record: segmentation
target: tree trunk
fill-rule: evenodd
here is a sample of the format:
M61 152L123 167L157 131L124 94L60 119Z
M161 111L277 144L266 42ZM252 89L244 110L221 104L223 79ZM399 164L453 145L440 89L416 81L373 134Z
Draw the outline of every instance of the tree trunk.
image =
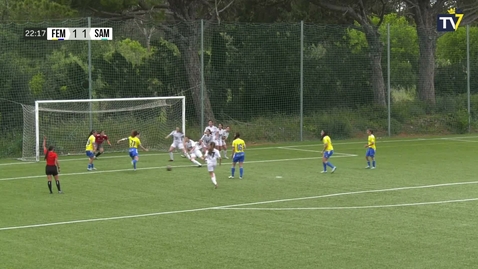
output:
M422 27L418 26L417 29L417 33L419 41L419 50L420 54L419 61L418 82L417 87L418 95L420 100L432 104L436 104L435 93L434 81L435 71L435 58L437 35L434 29L430 27Z
M201 114L202 106L204 109L204 120L206 121L211 120L215 121L214 113L213 112L208 94L205 88L202 101L201 94L201 64L198 52L197 45L197 36L189 36L184 40L180 41L179 47L185 66L188 79L189 85L192 91L192 96L196 115L200 124L202 121Z
M386 107L387 103L386 104L385 88L385 84L383 74L381 58L382 58L383 46L380 40L380 36L377 29L370 26L363 26L364 28L366 37L368 41L369 47L369 55L371 67L371 82L373 91L374 99L374 103L380 106Z

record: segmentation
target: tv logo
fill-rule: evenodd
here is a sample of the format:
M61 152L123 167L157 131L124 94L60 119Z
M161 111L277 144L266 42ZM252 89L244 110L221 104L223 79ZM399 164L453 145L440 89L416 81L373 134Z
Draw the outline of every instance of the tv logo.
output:
M444 32L456 31L458 28L462 20L464 15L462 11L459 9L451 8L449 9L448 10L448 14L438 14L437 17L437 31Z

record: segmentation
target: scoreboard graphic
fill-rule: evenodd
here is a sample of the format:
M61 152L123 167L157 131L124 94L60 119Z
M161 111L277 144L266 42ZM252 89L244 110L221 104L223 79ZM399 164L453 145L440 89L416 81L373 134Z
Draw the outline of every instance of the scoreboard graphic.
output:
M56 41L79 40L97 40L104 41L113 40L113 28L25 28L23 34L24 40L49 40Z

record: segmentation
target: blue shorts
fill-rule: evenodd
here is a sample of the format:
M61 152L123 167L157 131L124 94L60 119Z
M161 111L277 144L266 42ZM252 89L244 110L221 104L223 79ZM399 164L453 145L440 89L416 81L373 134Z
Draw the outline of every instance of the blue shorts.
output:
M137 156L139 156L138 151L138 149L136 148L130 148L129 151L129 155L132 159L133 158Z
M334 151L332 150L328 151L324 151L323 156L323 157L328 159L329 158L333 155Z
M245 153L241 152L243 153L238 153L234 154L233 160L233 164L234 163L240 162L240 163L244 162L245 157Z
M366 152L366 157L372 157L372 159L375 155L375 150L372 148L368 148Z
M88 158L93 158L95 155L93 151L86 151L86 156L90 157Z

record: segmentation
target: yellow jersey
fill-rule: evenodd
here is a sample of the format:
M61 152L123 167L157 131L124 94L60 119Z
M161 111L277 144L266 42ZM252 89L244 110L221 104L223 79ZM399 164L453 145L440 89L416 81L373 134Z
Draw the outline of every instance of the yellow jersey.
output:
M330 151L334 149L330 138L329 136L325 136L324 135L323 140L324 145L326 145L325 151Z
M373 149L376 150L376 145L375 140L376 142L375 136L372 134L368 136L368 145L369 145L368 147Z
M90 135L92 136L89 136L88 141L87 139L86 147L85 151L94 151L94 144L96 140L94 135Z
M232 146L234 150L234 153L240 153L245 151L246 145L243 139L238 138L233 141Z
M128 138L129 142L129 148L135 148L137 149L141 144L140 139L137 137L131 137L131 136Z

